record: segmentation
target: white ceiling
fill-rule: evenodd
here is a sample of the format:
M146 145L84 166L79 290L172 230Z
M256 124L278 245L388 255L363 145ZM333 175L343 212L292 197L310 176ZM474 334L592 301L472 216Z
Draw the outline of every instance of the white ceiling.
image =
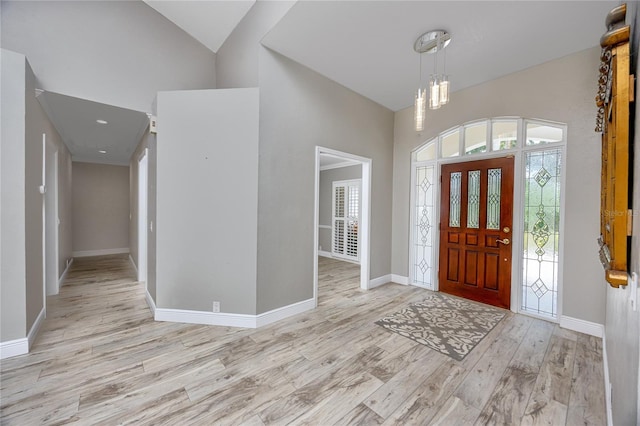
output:
M254 4L256 0L234 0L230 1L212 0L207 1L179 0L144 0L144 2L164 16L212 51L216 53L229 35Z
M263 40L263 44L364 96L394 111L413 105L413 94L418 85L420 56L412 48L418 36L429 30L442 29L451 33L452 41L445 50L447 71L451 76L452 92L598 45L600 37L605 30L604 20L607 14L620 1L298 1L278 24ZM433 55L423 54L423 78L427 78L433 67Z
M51 92L44 92L39 95L38 99L71 153L73 161L77 161L128 166L130 158L148 125L149 120L146 113L117 107ZM107 124L96 123L97 119L106 120ZM107 154L102 154L98 150L105 150Z

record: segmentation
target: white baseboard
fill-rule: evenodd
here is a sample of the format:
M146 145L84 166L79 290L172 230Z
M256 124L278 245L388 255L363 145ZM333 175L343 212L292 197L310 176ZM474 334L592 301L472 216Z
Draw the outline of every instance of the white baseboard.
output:
M289 305L256 315L256 327L261 327L275 322L316 308L315 301L312 297L311 299L306 300Z
M155 313L155 321L161 321L196 324L239 327L246 328L256 328L256 315L250 315L240 314L218 313L199 311L159 308L156 308Z
M63 286L71 266L73 263L74 259L72 257L71 259L64 271L62 275L60 276L58 284L58 289L59 289Z
M224 326L247 328L258 328L275 322L304 312L315 308L315 299L309 299L269 311L258 315L219 313L173 309L157 308L153 305L154 316L156 321L162 321L209 325ZM148 294L147 299L147 303L153 303L150 297Z
M394 283L405 285L409 285L409 281L408 277L394 274L391 274L391 281Z
M602 338L604 334L604 326L601 324L566 316L561 316L559 323L560 327L579 332L593 336Z
M138 275L138 271L137 266L134 261L130 253L129 255L129 259L133 267L136 272L136 278Z
M46 308L43 307L31 328L26 338L22 338L0 343L0 359L3 359L21 355L28 354L29 350L33 343L46 316Z
M147 289L146 294L146 301L155 319L156 310L156 306L154 301Z
M74 251L72 254L73 257L87 257L98 256L118 254L126 254L130 253L130 248L116 248L114 249L88 250L84 251Z
M29 349L33 344L41 326L46 316L46 309L47 308L43 307L31 328L27 336L28 344Z
M388 283L393 281L392 280L392 274L388 274L383 276L372 279L369 282L369 289L372 289Z
M602 340L603 366L604 370L605 398L606 406L607 422L607 426L613 426L612 409L612 392L609 373L607 352L606 341L606 333L603 333Z
M0 342L0 359L3 359L26 354L29 352L29 342L27 338L16 339L9 341L4 342Z
M324 257L331 258L333 257L331 253L331 252L320 250L318 251L318 255Z

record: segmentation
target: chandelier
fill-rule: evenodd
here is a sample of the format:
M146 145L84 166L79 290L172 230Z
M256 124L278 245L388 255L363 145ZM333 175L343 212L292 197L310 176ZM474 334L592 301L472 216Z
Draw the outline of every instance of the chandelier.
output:
M424 128L424 123L427 105L431 109L437 109L449 102L450 83L448 75L446 73L446 53L444 53L443 64L443 74L438 74L438 53L448 46L451 40L451 35L447 32L443 30L433 30L423 34L414 42L414 50L420 54L419 85L415 95L415 127L416 131L422 131ZM427 87L423 87L422 78L422 53L434 54L434 71L430 76ZM428 90L428 103L427 100L427 88Z

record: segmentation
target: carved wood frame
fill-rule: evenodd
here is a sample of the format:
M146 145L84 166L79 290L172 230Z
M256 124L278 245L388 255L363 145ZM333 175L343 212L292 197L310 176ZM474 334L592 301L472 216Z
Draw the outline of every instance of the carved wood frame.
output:
M600 236L598 240L600 247L600 258L604 268L606 281L614 287L627 284L629 252L629 241L632 214L629 208L629 198L630 182L629 178L630 162L629 105L633 100L634 77L630 73L629 44L630 26L625 24L626 4L622 4L611 11L606 18L607 31L601 38L600 43L602 47L599 82L599 90L595 100L598 110L596 131L602 133L602 146Z

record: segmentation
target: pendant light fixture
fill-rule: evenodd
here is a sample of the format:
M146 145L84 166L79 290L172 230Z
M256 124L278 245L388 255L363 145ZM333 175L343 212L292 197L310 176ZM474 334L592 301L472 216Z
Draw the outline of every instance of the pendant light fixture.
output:
M424 123L426 107L426 100L427 90L422 87L422 54L427 53L434 54L434 71L429 78L428 87L428 94L429 96L428 105L430 109L437 109L449 102L449 94L450 84L448 75L446 75L446 57L445 55L444 69L445 73L441 74L438 73L438 52L442 51L451 42L451 35L447 32L443 30L434 30L423 34L414 42L414 49L420 56L420 72L419 87L415 96L415 127L416 131L422 131L424 128Z
M416 92L415 96L414 109L415 115L414 119L415 123L415 131L422 131L424 128L424 124L426 109L426 98L427 100L426 88L422 88L422 55L420 55L419 82L419 86Z

